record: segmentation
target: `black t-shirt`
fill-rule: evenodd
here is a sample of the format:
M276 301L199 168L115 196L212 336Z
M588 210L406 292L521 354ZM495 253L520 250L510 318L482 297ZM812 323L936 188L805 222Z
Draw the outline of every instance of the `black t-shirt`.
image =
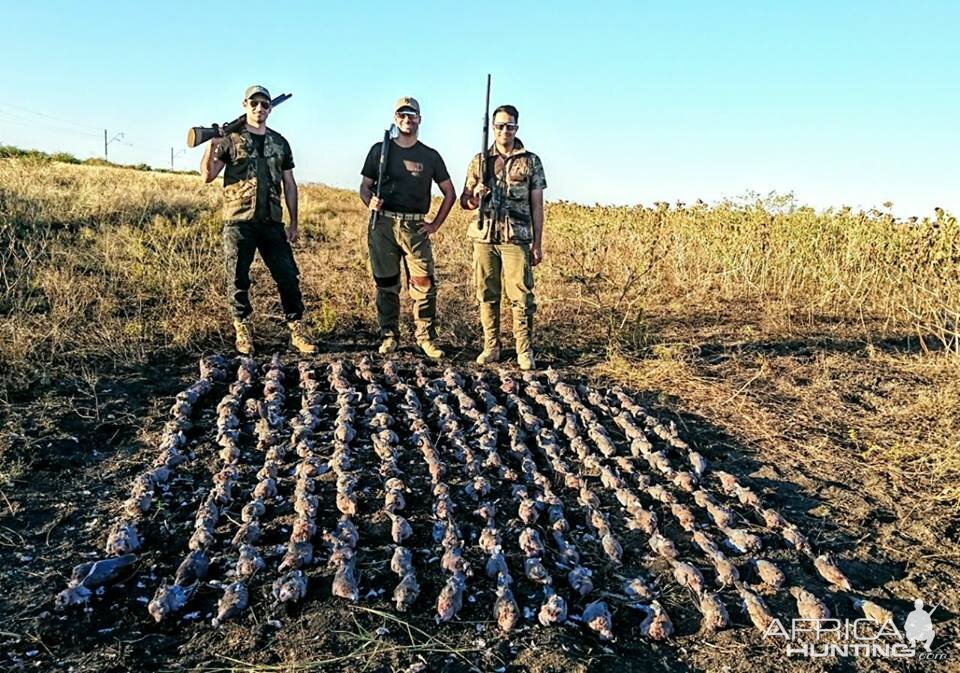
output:
M383 210L404 213L427 213L430 208L431 182L442 183L450 178L444 162L438 152L418 141L412 147L404 148L393 142L389 145L385 176L380 195L384 201ZM373 180L375 192L382 142L378 142L370 149L360 174Z

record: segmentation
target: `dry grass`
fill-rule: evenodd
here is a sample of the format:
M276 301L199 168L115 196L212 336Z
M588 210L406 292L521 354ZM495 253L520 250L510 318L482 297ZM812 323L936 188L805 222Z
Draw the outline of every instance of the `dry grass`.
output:
M538 347L550 360L590 367L588 374L659 392L666 403L709 420L743 446L778 455L805 455L810 471L829 471L830 459L863 464L890 477L898 488L959 509L960 413L957 361L960 302L960 231L955 218L945 214L915 223L899 223L883 213L825 212L770 202L742 205L610 208L558 203L548 205L545 264L538 269ZM18 160L0 160L0 352L6 365L0 374L0 395L57 377L66 369L135 366L152 358L228 347L230 334L223 293L218 190L194 177ZM301 188L301 243L297 251L311 323L321 335L339 343L353 339L357 329L373 329L373 285L366 269L365 218L356 194L319 186ZM463 212L456 211L435 242L441 293L441 336L469 354L479 338ZM273 329L262 316L279 313L271 281L258 262L253 300L265 332Z

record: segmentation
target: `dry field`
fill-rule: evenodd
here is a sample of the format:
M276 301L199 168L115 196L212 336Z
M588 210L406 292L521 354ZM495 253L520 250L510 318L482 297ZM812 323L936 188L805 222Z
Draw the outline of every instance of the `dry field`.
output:
M197 380L197 360L206 353L230 354L231 332L223 298L217 190L195 177L27 160L0 160L0 538L0 668L32 670L403 670L423 659L427 670L506 670L833 671L956 669L960 570L960 317L960 231L950 215L902 224L879 212L816 212L780 202L622 208L548 204L544 264L538 268L537 346L540 362L586 394L616 449L608 461L580 416L553 424L546 395L568 403L545 374L526 382L514 370L473 377L479 336L462 215L456 212L436 238L442 339L452 359L419 375L412 350L395 359L397 377L412 388L444 463L466 557L473 567L461 613L437 626L436 599L447 579L438 559L446 548L431 538L436 489L391 375L375 357L369 377L389 391L383 405L394 420L421 593L408 612L398 612L392 602L391 521L381 509L386 490L367 397L356 409L358 603L331 596L330 544L317 535L305 599L277 606L269 594L283 555L267 556L267 572L250 585L250 609L216 629L210 622L237 554L228 547L263 460L250 415L241 424L240 481L215 530L209 575L183 612L156 624L144 604L184 558L197 511L221 465L216 408L239 371L236 359L196 407L176 476L156 490L138 531L145 540L135 565L83 607L60 611L54 601L75 564L99 556L133 483L156 459L175 396ZM630 460L693 512L701 529L722 540L712 516L666 476L681 468L684 455L657 433L647 433L670 467L633 451L616 386L708 460L702 489L731 508L793 583L811 588L839 617L856 617L850 597L866 597L891 610L899 627L918 596L933 606L940 662L787 658L781 643L760 638L733 588L719 584L711 558L696 551L669 502L632 483L644 506L729 609L732 628L703 632L693 591L679 586L668 557L649 547L649 533L633 527L602 466L628 481ZM343 384L367 393L362 357L375 342L372 282L365 267L364 214L356 194L319 186L301 188L301 240L296 249L310 321L324 347L312 366L324 386L315 457L331 460L333 420L339 401L329 366L344 361ZM573 616L602 597L614 612L612 643L576 623L541 627L534 616L544 599L542 587L525 578L516 486L525 482L515 428L524 429L531 459L567 508L571 540L594 572L595 592L582 601L563 580L554 582ZM474 447L470 407L443 373L448 365L461 375L463 390L479 402L486 385L507 412L495 449L520 478L514 482L457 454L434 394L440 382ZM487 578L477 537L484 522L470 511L485 500L494 501L517 603L535 612L503 636L492 614L495 581ZM826 583L806 556L722 487L718 471L732 475L804 532L818 553L829 553L855 586L848 592ZM629 606L618 583L626 574L649 577L676 630L666 641L641 633L643 613ZM273 284L258 261L253 292L262 354L285 350ZM526 401L598 501L572 489L510 395ZM280 500L265 514L262 548L286 543L293 518L293 480L278 480ZM292 354L283 353L288 392L277 419L287 443L309 379ZM318 529L331 529L336 522L334 474L317 476ZM589 510L602 513L624 550L621 566L604 549ZM783 591L764 594L775 614L790 618L797 609ZM539 522L550 572L557 552L544 511ZM465 487L481 475L492 484L491 493L474 501ZM576 427L599 458L592 465L572 438ZM751 557L725 550L749 583ZM528 484L532 498L547 498L540 478ZM259 378L246 399L268 399ZM303 456L277 458L291 471Z

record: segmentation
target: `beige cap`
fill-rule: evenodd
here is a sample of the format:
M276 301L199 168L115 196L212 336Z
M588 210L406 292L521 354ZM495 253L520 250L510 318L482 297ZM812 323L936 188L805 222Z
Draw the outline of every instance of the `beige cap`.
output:
M253 85L246 88L244 96L244 100L249 100L253 96L259 94L265 96L269 100L273 100L268 90L264 87L260 85Z
M396 112L403 108L411 108L420 114L420 107L418 101L412 97L405 96L397 99L394 108Z

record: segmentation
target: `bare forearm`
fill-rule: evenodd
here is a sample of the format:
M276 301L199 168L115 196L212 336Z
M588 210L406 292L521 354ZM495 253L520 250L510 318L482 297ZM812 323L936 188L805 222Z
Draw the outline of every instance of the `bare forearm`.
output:
M291 181L285 185L284 194L286 203L290 218L291 225L298 225L298 188L295 181Z
M360 197L365 206L369 206L370 201L373 195L371 187L364 182L362 182L359 191Z
M207 145L201 162L200 171L202 177L206 183L210 183L218 176L224 165L224 164L215 158L214 153L216 148L212 142Z
M444 222L456 202L456 197L454 193L444 194L444 198L436 215L432 222L438 227Z
M542 245L542 239L544 216L542 206L539 208L534 208L532 212L533 231L534 241L537 245Z

